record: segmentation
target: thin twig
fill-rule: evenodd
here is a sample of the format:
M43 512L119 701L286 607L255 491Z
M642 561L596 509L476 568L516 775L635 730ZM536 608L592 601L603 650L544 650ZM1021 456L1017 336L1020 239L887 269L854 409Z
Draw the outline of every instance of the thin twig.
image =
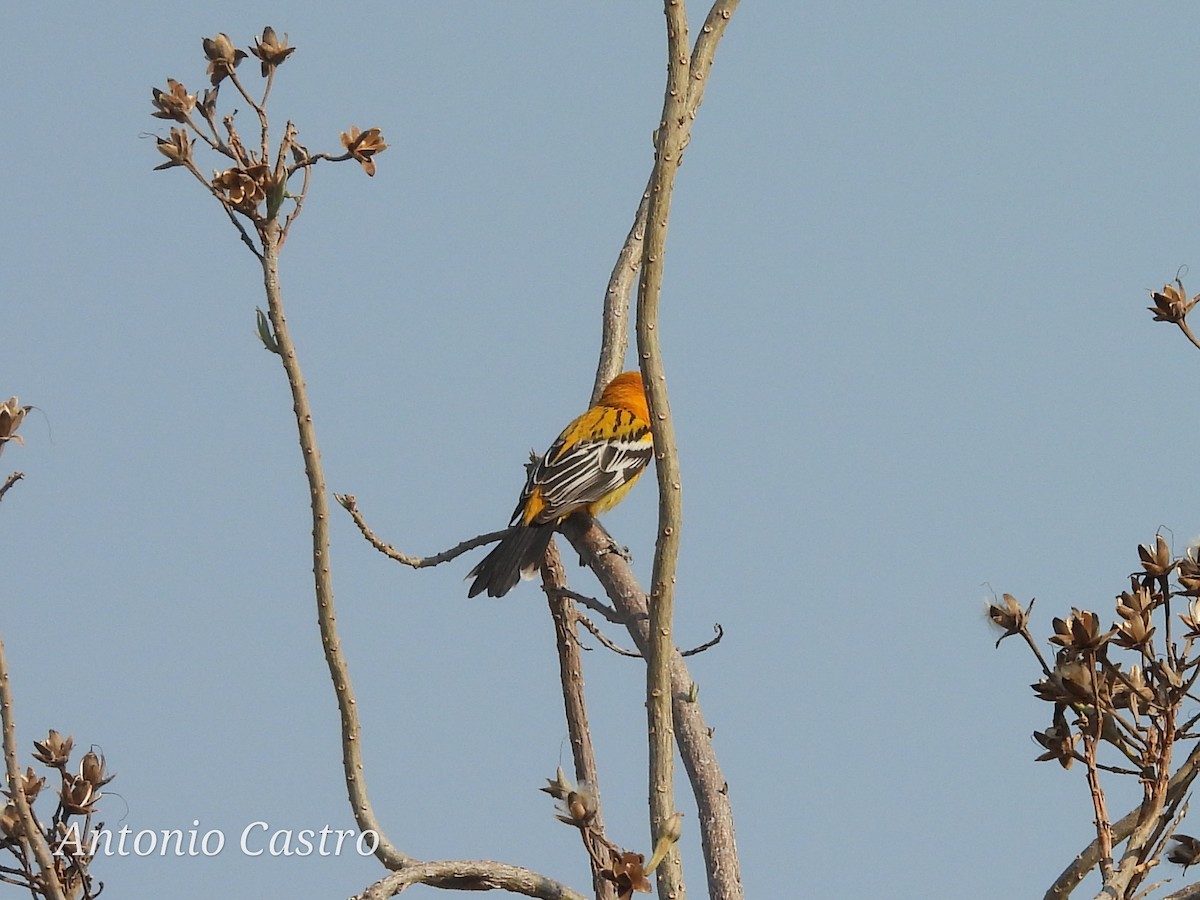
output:
M620 655L632 658L644 658L640 652L628 650L619 646L600 631L600 629L585 616L578 614L579 621L608 649ZM713 627L717 633L716 637L696 647L680 652L681 656L686 658L701 653L717 644L722 640L724 633L722 627L718 624Z
M578 620L606 648L619 655L632 658L642 659L643 655L640 652L628 650L619 646L600 631L598 627L585 616L581 614L577 614Z
M367 524L357 506L355 495L335 495L335 500L350 513L355 523L366 540L377 550L395 561L413 568L432 567L451 560L468 551L498 540L507 533L507 529L491 532L466 540L447 550L429 557L419 557L406 554L378 538Z
M2 500L4 496L13 485L18 481L24 479L24 473L19 471L15 471L8 476L2 486L0 486L0 500Z
M353 153L347 152L336 156L322 152L316 154L306 155L304 159L295 162L288 167L288 172L289 176L293 174L299 169L311 167L317 162L322 160L330 162L342 162L354 158Z
M700 645L689 650L681 651L681 656L686 657L694 656L707 650L719 644L723 638L724 634L723 628L719 623L715 623L714 626L715 637Z
M1099 679L1096 674L1096 655L1093 650L1085 656L1085 665L1091 674L1093 701L1093 712L1081 730L1085 751L1085 769L1095 817L1094 823L1100 844L1100 870L1103 884L1107 885L1112 878L1113 872L1112 850L1113 846L1112 826L1106 810L1105 796L1099 778L1097 767L1097 752L1101 737L1103 722L1102 706L1099 695Z
M1179 319L1177 324L1181 330L1192 344L1200 350L1200 343L1194 335L1187 324L1186 319Z
M612 607L594 598L566 588L562 588L558 591L565 597L569 598L591 610L598 613L611 623L621 625L626 624L625 618Z

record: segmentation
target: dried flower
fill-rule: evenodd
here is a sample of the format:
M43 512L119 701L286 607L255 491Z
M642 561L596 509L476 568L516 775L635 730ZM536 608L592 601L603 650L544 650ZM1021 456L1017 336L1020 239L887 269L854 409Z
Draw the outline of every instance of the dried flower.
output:
M1034 732L1033 737L1046 751L1037 757L1036 761L1045 761L1056 760L1065 769L1069 769L1075 760L1075 753L1074 748L1079 738L1079 734L1074 734L1060 714L1052 727L1043 732Z
M1063 660L1058 663L1048 678L1044 678L1031 687L1040 699L1054 703L1071 705L1094 702L1093 671L1078 660Z
M266 26L261 37L255 39L255 45L250 52L261 60L261 73L263 77L267 77L271 70L284 62L287 58L297 48L288 46L286 33L281 43L277 39L276 34L271 26Z
M584 827L591 822L599 808L599 798L594 786L586 782L575 785L567 779L561 767L559 767L553 780L547 779L548 785L540 789L561 801L556 807L560 811L555 817L565 824Z
M1172 840L1177 843L1168 853L1167 857L1169 861L1183 866L1185 873L1187 867L1200 861L1200 840L1183 834L1172 835Z
M15 838L19 836L23 830L18 811L14 804L8 803L0 813L0 834L5 838ZM4 842L0 840L0 845Z
M1184 556L1177 563L1177 577L1183 594L1192 597L1200 596L1200 562L1197 558L1197 554L1200 550L1196 545L1188 548Z
M643 865L644 855L631 852L625 852L618 855L614 853L611 865L600 871L600 875L616 885L618 900L629 900L634 892L650 893L652 889L646 877Z
M155 172L177 166L185 165L191 161L193 140L189 140L186 130L182 128L171 128L170 138L156 137L156 144L158 151L168 158L167 162L154 167Z
M202 116L207 120L211 122L215 116L219 87L214 87L205 89L198 102L198 108Z
M214 176L212 183L214 189L225 196L231 205L249 215L253 215L257 207L266 197L268 188L272 186L270 168L262 164L245 168L232 168Z
M1010 636L1019 634L1026 628L1028 621L1029 609L1023 609L1017 600L1011 594L1005 593L999 602L989 604L988 609L989 618L994 624L1003 629L1004 633L996 640L996 647L1004 639Z
M96 788L101 787L112 781L116 774L105 776L106 761L103 755L98 756L95 752L90 750L82 758L80 764L80 777Z
M1147 684L1141 666L1134 663L1123 677L1114 677L1110 687L1113 708L1128 708L1137 716L1141 716L1141 705L1154 699L1153 693Z
M1154 306L1147 308L1154 313L1154 321L1163 321L1177 324L1182 322L1200 297L1188 301L1181 280L1177 279L1174 285L1168 284L1163 287L1161 291L1151 293Z
M62 786L60 790L61 801L64 811L68 814L88 815L95 811L95 805L103 795L96 787L81 775L78 776L64 773Z
M37 797L45 783L45 778L37 776L31 766L27 767L27 771L20 777L20 787L29 803L33 803ZM12 789L4 792L5 795L12 799L15 795Z
M1048 640L1065 648L1076 651L1096 651L1105 645L1116 632L1116 628L1101 635L1099 628L1099 617L1092 611L1073 609L1071 615L1065 620L1058 618L1051 620L1056 633Z
M23 444L23 440L16 432L27 413L32 407L19 405L18 397L14 396L0 404L0 453L2 453L6 443L12 441L18 444Z
M197 96L188 94L183 84L173 79L167 79L168 91L163 91L157 88L152 88L152 102L158 110L151 115L158 118L169 119L182 123L187 121L188 116L195 106Z
M234 70L247 55L245 51L234 48L228 36L223 33L219 33L213 38L202 38L202 44L205 55L210 61L207 70L212 82L215 87L228 75L232 74Z
M1118 624L1115 642L1119 646L1129 649L1137 649L1146 645L1156 629L1151 623L1153 604L1150 590L1142 585L1131 591L1122 592L1117 598L1116 612L1124 620Z
M34 742L35 751L33 754L34 758L45 765L62 770L69 761L70 756L73 746L73 737L69 736L63 738L56 730L50 729L46 741Z
M1167 543L1161 534L1156 535L1155 546L1153 550L1145 545L1138 545L1138 554L1146 574L1152 577L1160 577L1169 573L1175 566Z
M373 176L375 172L375 165L372 157L377 153L384 151L387 147L381 136L380 128L371 128L364 132L360 132L357 126L352 126L349 133L341 132L341 140L349 156L358 161L368 176Z
M1185 637L1190 638L1200 638L1200 599L1194 597L1189 603L1187 612L1178 614L1180 618L1188 629Z

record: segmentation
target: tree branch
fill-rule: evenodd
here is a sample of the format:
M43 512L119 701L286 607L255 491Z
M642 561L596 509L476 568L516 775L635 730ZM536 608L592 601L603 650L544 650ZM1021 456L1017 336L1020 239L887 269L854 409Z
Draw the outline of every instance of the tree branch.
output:
M576 782L590 785L596 799L596 809L586 827L580 827L581 836L585 843L592 872L593 887L597 900L611 900L616 896L614 883L600 875L602 861L592 847L587 844L594 836L604 839L604 826L599 794L598 770L587 715L579 640L576 628L577 615L571 600L563 594L566 584L566 575L556 544L552 539L541 568L542 580L554 626L564 704L564 710L573 754Z
M264 284L268 302L268 312L293 399L293 406L309 489L312 515L313 565L318 621L324 653L334 687L340 714L344 775L353 814L361 832L372 831L379 835L375 855L388 868L394 869L412 862L412 858L398 850L386 837L372 808L367 791L361 749L361 727L348 667L343 656L337 631L330 560L328 496L306 387L289 333L283 308L278 273L278 221L270 219L260 227L263 249Z
M665 0L668 72L662 115L656 136L655 164L648 206L637 305L637 346L651 417L659 492L658 530L649 603L650 637L644 652L647 658L647 702L649 741L649 802L652 841L656 841L663 824L676 812L674 797L674 748L670 662L674 647L672 634L674 589L681 520L681 478L659 339L658 314L663 276L666 237L675 177L687 137L686 116L690 55L686 8L683 0ZM672 846L656 872L660 900L672 900L686 896L678 847Z
M4 496L13 485L18 481L24 479L24 473L19 471L13 471L6 479L2 486L0 486L0 500L2 500Z
M604 298L602 342L597 372L591 399L594 404L605 386L623 369L628 342L628 313L633 286L640 267L649 200L656 174L652 171L636 211L632 225L619 252L607 285ZM686 126L688 130L704 97L708 74L715 56L716 48L740 0L717 0L710 10L692 51L686 110Z
M448 860L414 863L374 884L352 900L384 900L415 884L422 884L433 887L465 891L502 890L544 900L587 900L583 896L564 885L525 868L488 861Z
M466 540L447 550L429 557L419 557L406 554L378 538L369 527L357 507L355 495L335 495L335 500L348 511L365 539L377 550L395 561L413 568L431 567L451 560L472 549L498 540L507 533L507 529L491 532Z
M6 776L10 795L16 808L21 829L19 841L22 846L31 848L38 865L46 897L50 900L64 900L63 888L59 880L49 848L37 824L24 789L24 780L18 763L12 693L2 637L0 637L0 723L3 733L3 746Z
M1100 844L1097 838L1083 849L1058 877L1044 896L1044 900L1062 900L1067 897L1099 862L1101 854ZM1192 749L1187 759L1169 780L1167 791L1167 805L1172 806L1180 801L1186 794L1200 770L1200 744ZM1113 843L1119 844L1130 836L1141 822L1144 804L1140 804L1112 825Z
M710 900L744 900L732 810L726 782L712 744L713 730L705 721L701 706L694 698L694 685L685 662L677 652L671 657L671 698L676 742L696 801ZM626 618L626 627L641 651L645 653L649 633L646 597L624 558L608 551L613 541L594 518L577 514L564 521L561 531L595 574L619 613Z

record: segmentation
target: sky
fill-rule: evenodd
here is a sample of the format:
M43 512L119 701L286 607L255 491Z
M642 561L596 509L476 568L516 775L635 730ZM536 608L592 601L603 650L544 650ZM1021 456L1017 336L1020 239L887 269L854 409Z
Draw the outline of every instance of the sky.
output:
M1200 357L1173 329L1151 321L1148 290L1199 267L1196 225L1200 13L1191 5L744 2L723 39L675 189L661 313L662 342L683 473L684 520L675 627L681 646L726 637L690 663L729 786L748 897L1038 897L1091 836L1091 805L1082 772L1033 761L1050 712L1028 689L1039 669L1016 641L994 649L984 604L1001 591L1036 600L1034 630L1075 606L1106 611L1158 530L1181 552L1200 532L1191 468L1200 428L1190 412ZM0 466L26 475L0 502L0 614L23 753L52 727L103 753L115 773L101 816L110 828L219 830L228 846L214 857L102 857L92 868L111 895L348 897L383 875L372 858L247 856L235 844L252 822L283 830L354 827L342 782L337 714L314 619L306 489L284 373L253 334L262 276L220 209L185 172L158 172L150 92L175 77L194 92L205 83L201 38L223 31L244 47L269 23L299 48L278 73L269 111L313 150L338 151L341 130L379 126L389 146L371 179L354 164L320 166L282 257L281 280L331 490L354 495L378 535L410 553L430 554L505 524L522 485L524 459L585 407L596 367L603 291L649 172L665 74L663 20L658 4L214 2L182 9L121 0L24 5L6 11L5 102L11 137L0 144L3 345L0 392L36 406ZM377 554L335 507L332 555L338 622L362 717L367 784L390 840L417 858L488 858L524 865L584 890L587 860L538 787L569 759L549 617L537 586L524 584L503 600L467 599L464 578L482 551L432 570L408 571ZM584 661L607 824L617 842L648 853L642 669L598 646ZM652 477L605 519L646 583L653 556L656 503ZM694 811L683 791L685 873L693 897L705 894ZM574 589L600 590L567 556ZM1112 794L1121 813L1136 799L1128 786Z

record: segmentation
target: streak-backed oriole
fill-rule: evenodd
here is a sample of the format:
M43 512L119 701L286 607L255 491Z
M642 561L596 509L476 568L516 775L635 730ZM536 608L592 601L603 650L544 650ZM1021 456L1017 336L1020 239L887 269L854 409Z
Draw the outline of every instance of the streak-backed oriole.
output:
M486 590L489 596L502 597L523 577L531 578L540 566L558 523L580 509L596 515L616 505L626 494L651 460L653 448L649 413L640 372L634 371L620 374L607 385L596 404L568 425L543 456L531 465L527 480L507 531L495 548L466 576L475 579L467 594L470 598Z

